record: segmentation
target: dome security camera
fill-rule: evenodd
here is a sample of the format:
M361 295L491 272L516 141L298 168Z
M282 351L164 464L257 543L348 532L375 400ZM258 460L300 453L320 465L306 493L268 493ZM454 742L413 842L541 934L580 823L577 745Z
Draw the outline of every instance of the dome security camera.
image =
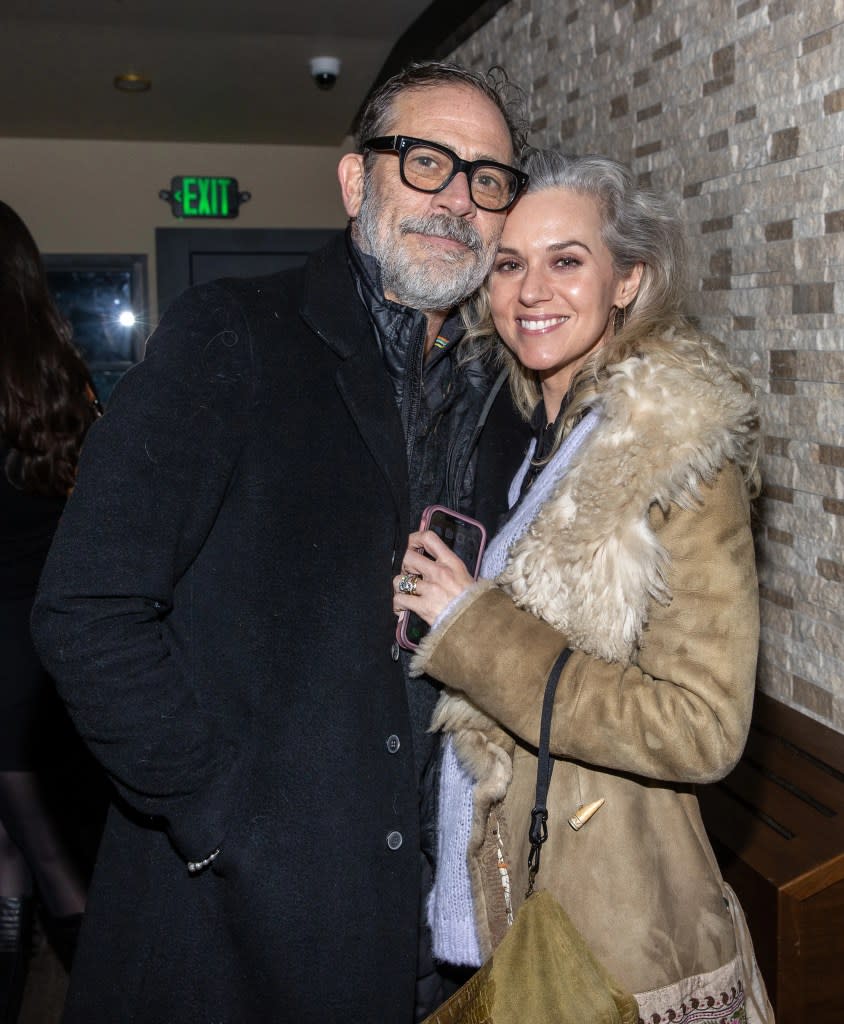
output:
M321 90L329 90L333 88L340 73L341 62L338 58L329 56L313 57L310 61L310 73L317 87Z

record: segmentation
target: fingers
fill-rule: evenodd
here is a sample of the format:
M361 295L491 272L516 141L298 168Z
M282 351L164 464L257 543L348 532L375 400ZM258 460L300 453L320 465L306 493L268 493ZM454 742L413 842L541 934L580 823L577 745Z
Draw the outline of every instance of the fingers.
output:
M424 576L426 567L430 568L431 561L438 562L447 567L464 564L434 531L418 531L410 535L408 543L408 548L403 561L403 567L405 571L418 573Z
M409 610L415 612L430 625L452 600L458 596L473 583L473 579L460 558L432 531L412 533L402 564L402 573L393 578L393 608L396 613Z
M418 610L419 603L417 599L421 597L422 577L413 573L403 573L393 578L393 610L397 613L403 610ZM431 589L429 585L429 594Z
M400 612L418 608L418 602L413 599L419 597L419 582L422 578L409 572L405 572L392 579L392 609L396 614ZM413 590L406 586L406 581L413 581Z
M407 577L403 575L394 579L393 609L397 614L412 611L419 615L427 624L431 625L449 602L449 598L443 590L433 583L424 583L421 578L416 580L415 593L402 592L400 588L401 581Z
M418 582L422 578L419 574L407 572L401 575L398 579L398 583L396 589L398 593L413 596L417 595Z

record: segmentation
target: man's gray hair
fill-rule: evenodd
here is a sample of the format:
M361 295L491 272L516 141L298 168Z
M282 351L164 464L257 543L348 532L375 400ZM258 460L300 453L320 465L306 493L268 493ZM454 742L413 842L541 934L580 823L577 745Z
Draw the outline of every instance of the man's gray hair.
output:
M389 134L393 125L394 104L398 96L408 90L460 85L475 89L492 102L500 112L508 128L515 161L519 160L526 141L527 131L524 96L521 90L510 81L502 68L495 67L484 73L475 72L453 63L437 61L413 62L376 89L368 98L362 112L355 135L358 150L363 152L363 143L369 139Z

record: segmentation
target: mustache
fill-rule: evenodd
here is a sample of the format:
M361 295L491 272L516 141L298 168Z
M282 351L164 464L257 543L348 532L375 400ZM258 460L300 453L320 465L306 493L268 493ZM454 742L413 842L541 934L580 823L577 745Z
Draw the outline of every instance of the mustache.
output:
M483 244L480 234L471 224L461 218L452 218L442 215L430 215L422 217L406 217L399 224L402 234L416 233L449 239L464 245L475 255L481 255L483 251Z

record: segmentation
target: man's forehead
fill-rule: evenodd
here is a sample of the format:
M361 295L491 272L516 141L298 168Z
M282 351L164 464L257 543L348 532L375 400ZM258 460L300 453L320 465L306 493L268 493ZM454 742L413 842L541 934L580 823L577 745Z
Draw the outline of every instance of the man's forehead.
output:
M439 143L455 150L464 158L477 159L510 160L512 156L512 142L509 129L502 113L491 99L472 86L455 83L409 88L398 95L393 105L386 132L408 135Z

